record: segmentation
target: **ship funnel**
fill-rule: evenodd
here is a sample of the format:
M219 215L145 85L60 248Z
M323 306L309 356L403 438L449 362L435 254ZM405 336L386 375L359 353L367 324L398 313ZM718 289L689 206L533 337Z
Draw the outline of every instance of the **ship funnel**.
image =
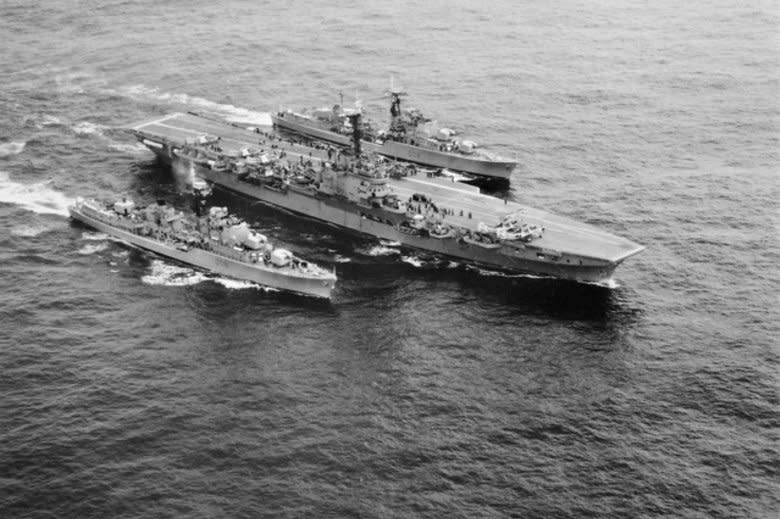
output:
M361 129L360 125L361 121L361 115L358 111L357 113L348 114L347 116L349 119L352 126L352 137L355 156L359 157L361 153Z

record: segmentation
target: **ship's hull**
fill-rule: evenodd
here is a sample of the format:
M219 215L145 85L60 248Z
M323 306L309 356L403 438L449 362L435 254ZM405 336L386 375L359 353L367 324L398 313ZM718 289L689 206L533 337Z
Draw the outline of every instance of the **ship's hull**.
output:
M361 147L366 151L374 152L393 159L439 168L443 168L489 178L505 181L509 181L512 172L516 165L513 161L492 160L478 157L470 157L457 154L438 151L395 141L387 140L381 144L367 141L361 141ZM279 128L319 140L330 142L347 147L352 143L350 137L296 121L289 118L272 115L272 123Z
M81 212L75 207L69 208L71 217L87 225L107 234L139 247L192 266L231 278L249 281L265 286L308 296L330 298L336 282L332 279L314 278L289 274L269 268L260 268L199 248L194 248L184 251L159 241L135 234L129 231L115 227Z
M542 249L529 245L490 247L452 238L443 239L406 233L383 217L380 211L360 206L337 197L315 195L309 191L291 186L285 190L250 183L240 179L236 174L202 167L172 153L168 145L149 148L168 164L180 161L188 168L192 165L197 175L224 188L258 200L270 205L358 233L390 241L400 242L402 246L439 255L494 270L527 273L577 281L599 283L610 279L619 263L600 259L548 254Z

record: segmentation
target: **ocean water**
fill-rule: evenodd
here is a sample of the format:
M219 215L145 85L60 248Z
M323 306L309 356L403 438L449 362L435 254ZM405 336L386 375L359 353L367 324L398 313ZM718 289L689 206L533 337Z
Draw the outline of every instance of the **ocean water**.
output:
M364 2L42 1L3 0L0 4L0 425L0 517L775 517L779 513L778 310L780 127L780 20L774 1L539 2ZM277 106L308 107L358 100L381 119L390 82L409 91L408 103L519 163L508 192L495 193L601 226L648 247L618 269L611 289L527 276L501 276L341 233L218 191L214 195L275 240L325 265L335 265L341 282L331 305L197 272L111 240L67 219L67 206L76 196L164 198L184 208L190 203L185 174L165 168L121 128L170 111L195 110L262 125Z

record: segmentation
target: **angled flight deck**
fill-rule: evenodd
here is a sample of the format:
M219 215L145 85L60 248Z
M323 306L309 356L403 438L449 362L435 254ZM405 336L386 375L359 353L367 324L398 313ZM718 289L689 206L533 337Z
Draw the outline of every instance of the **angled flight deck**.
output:
M487 263L513 270L520 269L573 279L606 280L623 260L642 251L643 246L593 226L518 203L481 194L478 188L443 177L421 174L413 174L399 178L387 178L383 180L401 200L410 199L416 194L422 194L434 201L437 208L447 215L445 221L456 227L476 230L480 225L495 226L509 215L516 215L544 230L531 244L516 247L504 266L501 259ZM217 141L222 155L239 160L244 151L251 148L266 153L283 149L288 160L327 161L330 153L326 147L301 144L275 134L193 113L175 113L135 125L131 130L139 140L164 159L173 161L176 148L189 146L206 136ZM319 218L318 209L272 197L264 197L254 187L216 173L204 171L204 177L214 182L296 212ZM429 250L459 257L459 249L434 244ZM384 238L389 237L388 233L371 230L368 226L359 226L356 230ZM404 245L426 249L426 243L412 240ZM474 258L476 263L486 263L482 254ZM323 215L322 220L341 225L341 220L332 221Z

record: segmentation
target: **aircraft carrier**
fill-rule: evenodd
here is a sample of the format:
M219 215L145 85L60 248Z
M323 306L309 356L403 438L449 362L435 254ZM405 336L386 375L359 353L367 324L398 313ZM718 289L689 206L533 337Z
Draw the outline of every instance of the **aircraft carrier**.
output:
M643 246L590 225L513 202L481 194L478 188L412 169L395 175L392 163L390 174L378 172L370 160L364 162L347 157L327 146L312 146L287 139L276 134L194 113L174 113L132 126L129 131L166 163L180 162L206 180L274 206L356 232L398 242L404 246L445 256L468 263L502 271L522 272L585 282L605 283L610 280L616 267L626 259L642 251Z

